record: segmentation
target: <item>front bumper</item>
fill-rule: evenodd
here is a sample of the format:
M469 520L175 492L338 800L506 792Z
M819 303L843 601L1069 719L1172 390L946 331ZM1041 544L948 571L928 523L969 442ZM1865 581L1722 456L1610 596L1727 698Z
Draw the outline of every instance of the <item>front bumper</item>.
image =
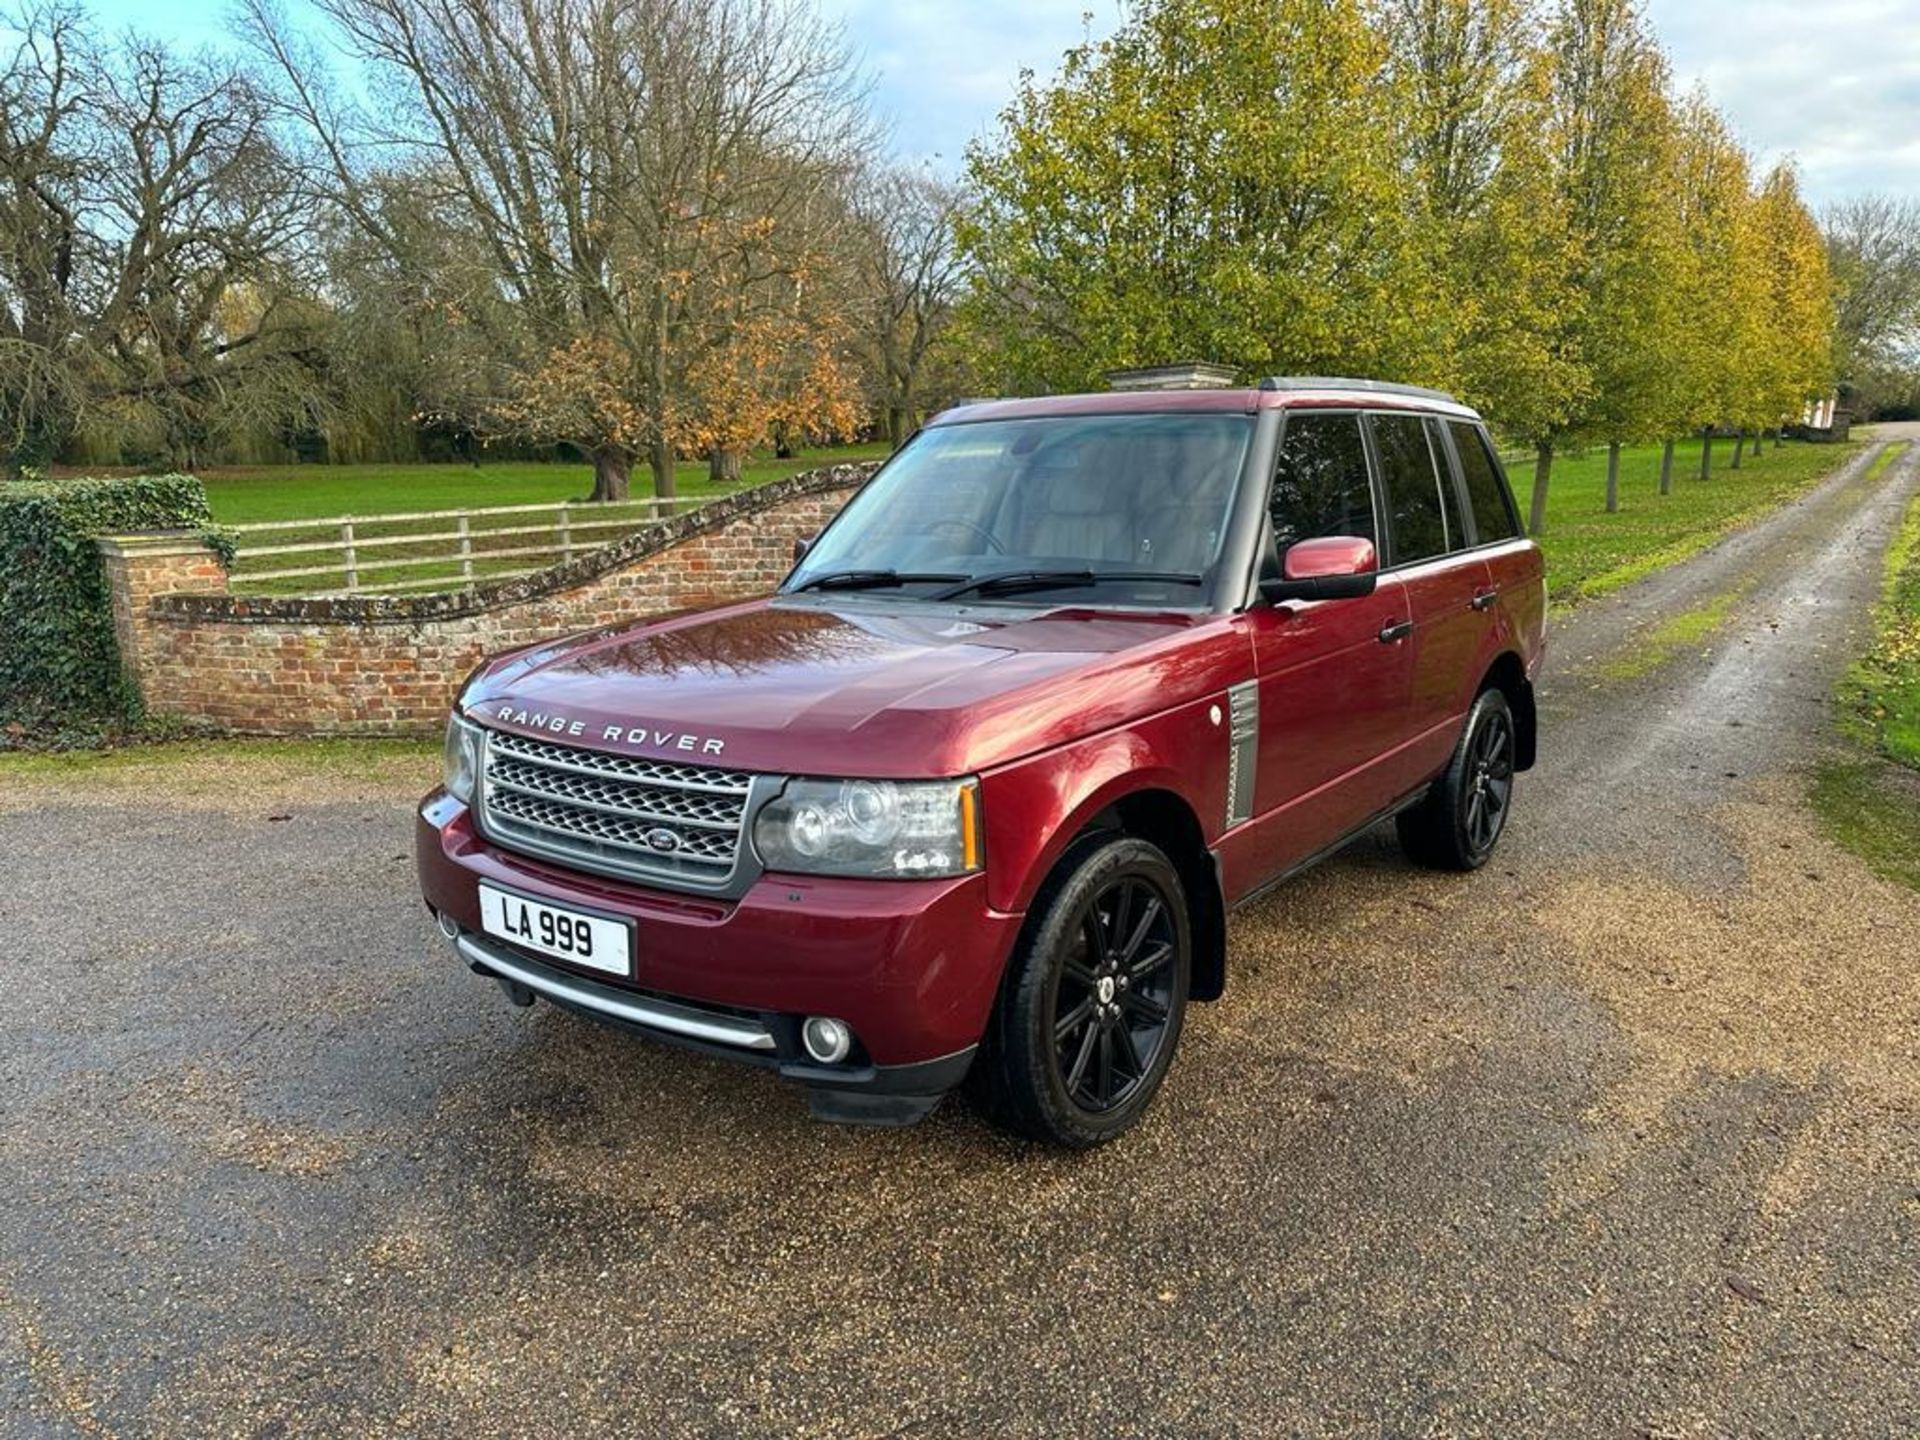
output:
M580 873L497 848L477 833L468 807L437 791L422 804L416 830L416 859L423 896L471 968L495 977L523 1004L534 995L659 1039L770 1067L807 1086L815 1112L831 1118L899 1123L920 1117L963 1076L986 1024L1021 918L990 909L982 874L945 880L891 881L765 875L735 901L660 891ZM636 971L629 982L579 970L482 935L477 890L482 879L561 905L571 904L634 922ZM834 1016L850 1025L858 1042L847 1060L829 1067L810 1060L799 1043L799 1024L808 1015Z

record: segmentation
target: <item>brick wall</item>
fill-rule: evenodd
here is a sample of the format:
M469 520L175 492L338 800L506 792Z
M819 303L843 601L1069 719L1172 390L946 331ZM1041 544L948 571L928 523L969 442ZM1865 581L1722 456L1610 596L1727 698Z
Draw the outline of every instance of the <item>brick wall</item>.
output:
M167 531L106 537L98 542L112 599L114 629L123 664L138 675L145 632L143 620L157 595L187 592L226 591L227 574L219 558L195 533Z
M122 651L149 709L242 734L383 734L428 733L442 726L456 686L488 654L610 623L768 592L791 569L793 541L817 532L867 477L871 466L841 466L797 476L730 497L528 577L480 584L471 592L430 596L303 599L231 596L218 559L192 536L113 537L103 541Z

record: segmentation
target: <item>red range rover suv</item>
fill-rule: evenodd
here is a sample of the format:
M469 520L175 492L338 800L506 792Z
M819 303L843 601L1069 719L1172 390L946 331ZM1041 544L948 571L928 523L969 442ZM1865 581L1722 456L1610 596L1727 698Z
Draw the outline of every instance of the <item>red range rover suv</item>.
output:
M1442 393L1357 380L1275 379L1251 389L1085 395L967 405L942 415L893 457L818 536L774 596L541 645L493 659L461 691L447 734L445 784L421 805L416 852L424 897L461 957L524 1006L538 997L667 1040L771 1067L806 1087L816 1116L869 1123L910 1123L964 1080L1002 1124L1069 1147L1106 1141L1140 1117L1172 1065L1188 1001L1221 998L1233 968L1228 918L1234 908L1389 816L1414 862L1469 871L1488 859L1537 744L1532 681L1543 648L1544 572L1477 415Z

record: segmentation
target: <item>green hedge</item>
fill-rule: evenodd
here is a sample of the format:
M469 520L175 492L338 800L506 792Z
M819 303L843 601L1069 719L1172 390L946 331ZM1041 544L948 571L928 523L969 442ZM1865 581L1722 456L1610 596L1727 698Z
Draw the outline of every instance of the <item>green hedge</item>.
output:
M38 726L130 721L138 718L140 700L123 668L113 628L110 596L96 536L157 529L211 529L211 513L200 481L183 475L141 477L0 482L0 723Z

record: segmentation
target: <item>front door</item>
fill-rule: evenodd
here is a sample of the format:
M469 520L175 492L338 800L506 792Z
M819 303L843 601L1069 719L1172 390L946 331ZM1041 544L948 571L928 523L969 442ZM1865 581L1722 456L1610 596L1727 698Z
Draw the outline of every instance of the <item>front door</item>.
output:
M1226 852L1230 899L1293 867L1341 838L1396 798L1386 758L1404 739L1412 649L1407 637L1412 618L1405 588L1397 578L1382 575L1375 593L1365 598L1258 605L1242 617L1253 645L1256 740L1253 781L1244 804L1251 820L1245 842ZM1300 540L1343 534L1380 541L1360 417L1354 412L1301 411L1288 415L1269 506L1277 553Z

